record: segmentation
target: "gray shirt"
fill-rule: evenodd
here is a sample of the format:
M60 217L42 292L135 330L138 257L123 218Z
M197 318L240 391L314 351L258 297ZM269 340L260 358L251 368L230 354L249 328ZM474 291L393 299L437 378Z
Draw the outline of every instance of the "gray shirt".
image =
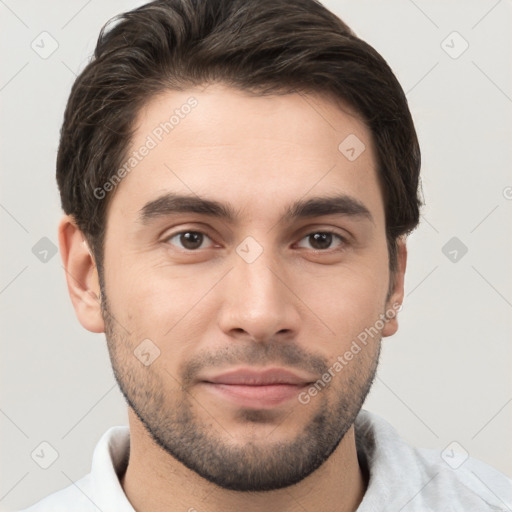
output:
M512 480L481 461L467 456L456 443L451 445L442 451L414 448L404 441L390 424L375 414L361 409L355 423L356 442L359 463L369 477L368 487L357 512L449 512L512 511ZM73 484L44 498L22 512L99 512L135 512L119 483L119 475L123 474L128 463L129 447L129 428L125 426L115 426L107 430L100 439L94 451L91 472Z

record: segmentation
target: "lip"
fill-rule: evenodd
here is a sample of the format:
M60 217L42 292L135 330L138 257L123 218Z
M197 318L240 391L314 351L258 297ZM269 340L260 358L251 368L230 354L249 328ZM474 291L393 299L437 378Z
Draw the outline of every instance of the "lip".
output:
M271 368L259 371L245 368L232 370L219 375L205 378L200 383L203 387L216 396L228 401L235 405L248 408L263 409L270 409L278 406L294 398L313 381L309 378L282 368Z
M247 368L241 368L228 371L216 376L206 377L200 380L216 384L259 386L264 386L280 384L286 384L300 386L308 384L313 381L306 376L302 376L290 370L282 368L270 368L262 370L258 370Z

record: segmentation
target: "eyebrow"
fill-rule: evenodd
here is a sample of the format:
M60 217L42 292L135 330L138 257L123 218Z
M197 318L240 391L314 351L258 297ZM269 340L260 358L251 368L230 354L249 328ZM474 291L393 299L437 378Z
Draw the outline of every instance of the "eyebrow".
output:
M237 220L238 212L228 204L213 200L203 198L193 195L182 195L174 193L167 193L154 200L148 202L139 210L138 221L145 225L156 219L180 213L194 213L209 216L233 223ZM366 219L374 223L373 218L368 208L356 198L343 194L315 197L305 200L299 200L288 207L282 217L280 222L289 222L303 218L309 218L328 215L338 215Z

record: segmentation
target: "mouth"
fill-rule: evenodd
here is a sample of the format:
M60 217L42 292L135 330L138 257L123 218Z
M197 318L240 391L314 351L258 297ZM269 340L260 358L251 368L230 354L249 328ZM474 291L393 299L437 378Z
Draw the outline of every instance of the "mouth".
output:
M200 383L207 391L224 400L238 406L261 409L271 409L287 402L294 398L304 389L312 383L310 376L302 376L292 371L281 368L272 368L259 371L247 368L234 370L203 379Z

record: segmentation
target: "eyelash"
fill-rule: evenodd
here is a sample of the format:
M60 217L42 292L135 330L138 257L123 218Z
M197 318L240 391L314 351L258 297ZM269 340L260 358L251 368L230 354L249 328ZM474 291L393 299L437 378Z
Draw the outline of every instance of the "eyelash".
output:
M320 252L327 253L341 250L348 244L348 240L343 236L336 232L331 230L318 230L310 232L303 236L300 240L301 241L315 234L327 234L331 235L339 240L341 247L324 249L310 249L318 253ZM187 229L189 230L183 230L170 235L164 239L164 242L169 243L171 239L187 233L191 233L200 234L208 238L213 241L207 234L201 231L197 230ZM185 252L197 252L201 250L200 248L194 249L178 248Z

